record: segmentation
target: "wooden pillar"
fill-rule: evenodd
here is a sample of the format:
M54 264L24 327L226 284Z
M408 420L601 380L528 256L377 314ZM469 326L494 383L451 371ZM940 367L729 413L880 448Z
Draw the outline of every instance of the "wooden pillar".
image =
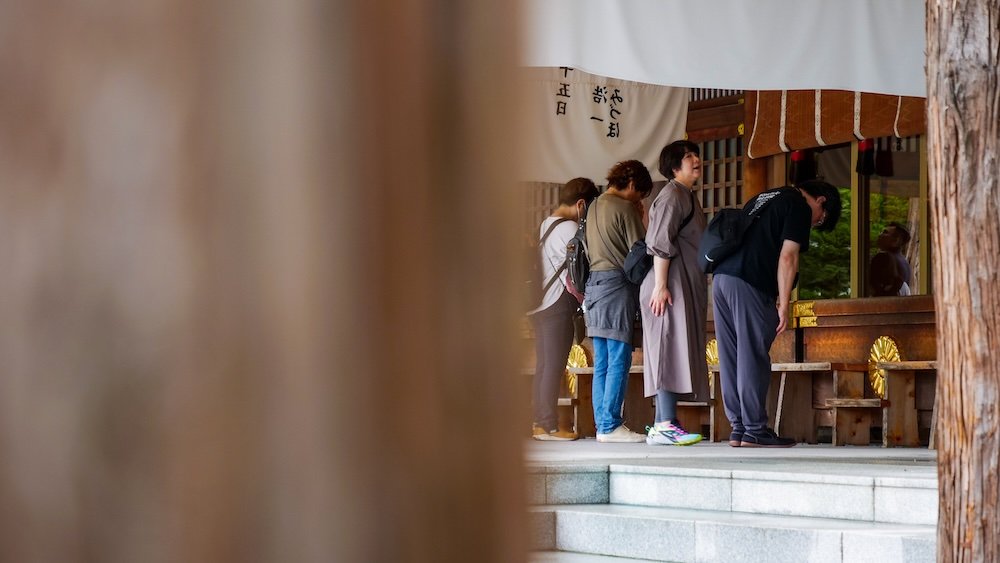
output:
M752 159L744 154L743 161L744 176L743 201L745 202L763 191L788 185L788 156L786 152L773 155ZM757 118L756 114L751 118L750 107L756 107L757 97L760 93L759 91L748 91L744 94L746 99L744 121L748 125L754 124ZM745 148L749 148L750 136L744 137Z
M744 162L743 169L743 189L742 193L744 203L756 195L768 189L768 167L769 157L752 159L744 155L743 158Z
M0 69L5 85L0 107L0 227L5 275L0 278L0 459L0 559L5 561L210 562L297 561L516 561L524 559L523 488L520 470L525 398L514 394L516 314L512 280L517 202L507 148L513 145L513 16L508 5L352 0L331 3L158 0L88 4L58 1L0 7Z
M870 176L866 176L855 173L858 156L858 143L852 143L851 154L852 187L851 208L851 298L857 298L870 296L869 281L869 259L871 246L870 233L870 201L871 197L870 182Z
M752 130L749 135L744 135L743 176L742 202L746 202L758 194L774 186L770 185L770 157L764 157L752 159L747 155L752 134ZM753 126L754 120L749 118L750 107L756 107L756 99L760 92L754 91L745 91L744 117L743 122L749 127Z
M937 346L937 427L939 511L937 543L937 561L997 561L1000 557L1000 473L997 469L1000 456L1000 418L996 407L1000 398L1000 320L1000 223L1000 119L997 54L1000 50L1000 36L979 22L1000 20L1000 5L983 0L973 0L945 6L935 2L927 2L928 170L931 197L934 295L938 331Z

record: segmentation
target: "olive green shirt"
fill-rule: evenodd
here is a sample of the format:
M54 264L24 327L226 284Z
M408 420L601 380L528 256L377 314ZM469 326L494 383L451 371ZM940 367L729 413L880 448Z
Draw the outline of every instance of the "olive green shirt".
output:
M645 237L645 229L638 211L633 203L620 197L605 192L597 198L589 208L587 216L587 249L592 271L608 271L622 268L626 257L632 245Z

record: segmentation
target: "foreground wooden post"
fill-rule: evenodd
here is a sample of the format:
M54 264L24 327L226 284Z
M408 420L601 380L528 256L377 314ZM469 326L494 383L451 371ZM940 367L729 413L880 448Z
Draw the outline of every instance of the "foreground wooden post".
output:
M514 561L524 559L520 434L524 398L513 395L515 315L509 279L517 224L508 155L513 32L509 8L493 4L443 5L427 1L263 2L160 0L87 4L57 2L0 4L0 234L3 264L0 288L0 560L21 562Z
M972 0L946 4L927 2L928 146L931 197L934 289L938 328L937 354L938 368L937 436L940 502L937 549L939 561L997 561L1000 557L1000 362L1000 279L996 274L1000 266L1000 107L996 102L1000 93L1000 39L995 24L1000 18L1000 9L995 2Z

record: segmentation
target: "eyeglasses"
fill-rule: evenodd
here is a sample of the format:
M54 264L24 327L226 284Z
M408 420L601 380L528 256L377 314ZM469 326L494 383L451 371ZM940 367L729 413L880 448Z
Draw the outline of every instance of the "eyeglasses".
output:
M822 214L819 220L814 226L815 227L819 227L823 225L827 218L827 211L824 209Z

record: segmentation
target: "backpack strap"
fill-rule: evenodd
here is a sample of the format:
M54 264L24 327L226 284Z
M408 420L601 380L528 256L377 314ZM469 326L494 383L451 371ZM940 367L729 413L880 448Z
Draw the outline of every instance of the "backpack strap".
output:
M540 239L538 245L540 249L544 244L547 239L558 225L563 222L571 220L563 217L564 218L558 218L545 232Z
M538 245L539 251L540 253L544 251L544 244L557 226L563 222L570 220L564 217L556 220L546 231L540 239ZM566 268L567 266L565 259L562 264L548 280L544 286L542 292L543 297L555 281Z
M542 291L542 295L546 294L548 290L558 278L563 271L567 269L567 264L565 260L563 262L553 275L547 282L544 286Z

